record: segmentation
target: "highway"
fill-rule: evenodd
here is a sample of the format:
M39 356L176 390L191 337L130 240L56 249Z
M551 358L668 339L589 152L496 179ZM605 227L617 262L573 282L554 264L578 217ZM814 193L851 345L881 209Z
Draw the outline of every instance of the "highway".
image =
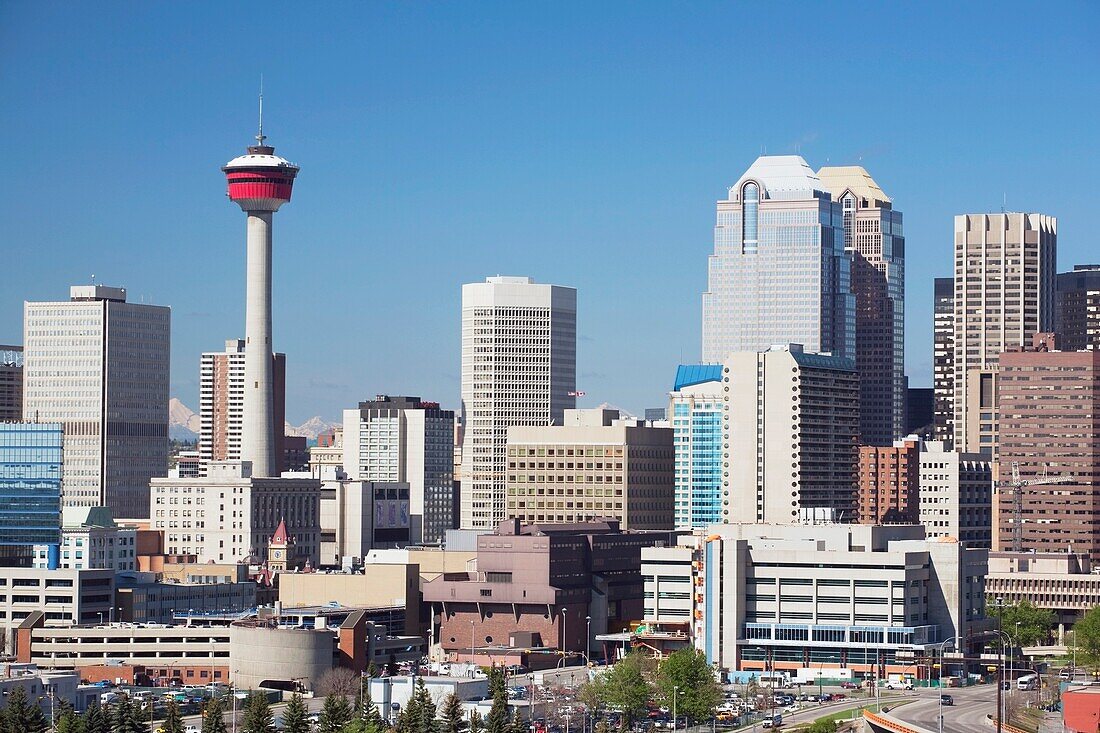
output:
M944 724L943 729L945 733L973 733L974 731L991 730L991 726L985 721L985 716L995 713L996 687L990 684L961 688L946 688L943 692L952 696L954 700L954 706L943 706ZM917 700L890 711L888 715L893 718L929 731L938 731L937 716L939 712L939 701L940 689L922 689L916 692Z

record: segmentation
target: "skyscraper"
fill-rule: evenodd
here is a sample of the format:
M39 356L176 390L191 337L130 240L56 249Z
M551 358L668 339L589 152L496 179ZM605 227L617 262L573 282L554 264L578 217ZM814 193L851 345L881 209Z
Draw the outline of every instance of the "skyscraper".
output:
M723 366L724 434L722 461L723 487L722 521L787 523L804 519L851 521L855 518L859 381L852 359L807 353L796 343L759 352L742 352L729 355Z
M901 212L893 209L892 201L862 166L823 167L817 174L835 202L839 200L842 210L845 249L851 259L851 285L855 300L855 362L860 381L860 444L889 447L894 439L904 434L905 391L904 358L905 245Z
M71 287L69 302L26 302L24 306L25 385L24 396L25 421L62 423L64 432L63 503L67 506L110 506L116 517L146 517L149 479L167 474L170 329L170 308L126 302L126 289L96 285Z
M424 401L417 397L379 395L373 400L360 402L358 408L343 411L343 468L352 480L388 483L407 483L409 487L409 539L413 544L442 542L446 530L454 527L453 504L454 411L440 409L439 403Z
M14 346L0 345L0 422L10 422L22 420L23 380L23 350L21 346Z
M200 458L205 464L211 461L240 460L245 387L245 341L241 339L226 340L224 352L203 352L200 361L200 433L198 443ZM273 395L272 428L275 444L274 452L279 459L279 466L283 469L285 417L285 381L286 365L285 354L274 353L272 368L272 391Z
M1052 334L1035 334L1031 347L1001 354L998 393L1000 482L995 521L998 550L1012 549L1014 530L1019 532L1020 550L1041 552L1066 551L1088 552L1094 562L1100 560L1100 509L1096 499L1100 483L1100 436L1097 432L1097 417L1100 413L1100 351L1058 351L1057 337ZM1022 481L1060 476L1066 482L1023 486L1018 493L1008 486L1015 465Z
M934 438L950 447L954 440L954 344L954 278L934 278L934 350L933 354L934 414Z
M723 368L721 364L709 365L679 365L670 398L668 413L674 434L675 464L675 527L680 528L701 528L724 521L723 508L723 418L725 404L723 386Z
M462 285L462 358L461 391L464 430L461 486L461 527L472 529L493 529L505 518L507 430L510 426L562 424L564 410L575 406L576 375L576 289L536 283L529 277L488 277L485 282Z
M52 567L57 567L57 555L61 532L61 489L63 442L62 426L57 423L48 424L5 422L0 424L0 564L18 564L11 561L21 556L29 562L35 545L48 545L52 554Z
M1100 265L1078 265L1070 272L1057 274L1057 289L1056 330L1061 348L1066 351L1100 350Z
M995 371L1000 353L1028 345L1034 333L1051 331L1054 326L1057 225L1055 217L1035 213L1002 213L998 214L968 214L955 216L954 341L953 357L954 379L954 446L956 450L978 453L980 436L971 434L973 425L980 423L967 413L977 408L971 401L981 392L969 385L982 372Z
M766 156L758 158L729 190L728 199L717 202L714 251L708 261L708 290L703 295L703 362L720 363L732 352L755 352L780 343L801 343L806 351L855 358L855 299L851 291L851 262L844 250L843 210L813 171L800 156Z

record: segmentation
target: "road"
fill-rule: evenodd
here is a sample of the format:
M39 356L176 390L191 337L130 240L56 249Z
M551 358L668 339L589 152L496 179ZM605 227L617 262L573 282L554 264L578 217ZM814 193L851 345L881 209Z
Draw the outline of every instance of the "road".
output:
M943 706L944 724L944 733L971 733L975 731L992 730L986 720L986 716L995 713L996 687L990 684L961 688L946 688L943 693L953 696L954 706ZM939 712L939 701L940 689L926 689L917 692L917 701L899 707L889 713L890 717L930 731L938 731L937 717ZM1012 691L1005 691L1006 696Z

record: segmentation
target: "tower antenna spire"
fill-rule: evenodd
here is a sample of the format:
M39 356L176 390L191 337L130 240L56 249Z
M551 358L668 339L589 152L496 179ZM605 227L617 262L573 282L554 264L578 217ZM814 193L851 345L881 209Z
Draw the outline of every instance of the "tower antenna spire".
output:
M259 129L256 138L259 146L263 146L266 138L263 133L262 125L263 115L263 75L261 74L260 80L259 103Z

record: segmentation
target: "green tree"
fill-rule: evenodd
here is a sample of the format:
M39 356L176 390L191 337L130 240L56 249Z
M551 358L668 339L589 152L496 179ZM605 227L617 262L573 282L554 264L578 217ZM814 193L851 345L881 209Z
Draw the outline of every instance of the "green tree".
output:
M453 692L443 699L440 709L440 716L442 720L440 729L440 733L463 733L465 727L462 705L460 700Z
M202 733L227 733L227 727L225 723L224 716L225 709L221 700L216 698L210 700L206 705L204 709L201 729Z
M813 722L806 731L806 733L836 733L839 727L837 720L824 719Z
M484 729L482 716L478 710L475 709L470 712L468 727L468 733L481 733Z
M672 708L675 701L677 715L684 715L692 721L700 721L709 720L714 714L715 708L722 699L722 691L714 677L713 671L702 652L690 647L685 647L670 654L660 665L657 680L657 685L662 699L667 706Z
M341 694L333 694L326 698L319 717L319 733L339 733L355 716L347 697Z
M85 713L83 717L83 723L84 733L110 733L111 727L108 712L104 708L97 704L93 704Z
M651 687L646 677L649 667L649 661L638 652L631 652L593 681L596 686L595 694L602 704L619 710L622 714L622 726L624 730L629 729L635 721L645 714L647 702L651 693Z
M437 707L427 688L423 678L418 678L416 689L413 697L415 702L415 711L416 715L413 733L435 733L436 727Z
M284 733L309 733L311 727L308 718L308 712L300 694L294 694L291 697L284 710L282 717Z
M1018 603L1001 606L987 600L987 609L991 617L1000 619L1001 630L1007 633L1012 642L1022 647L1035 646L1048 639L1055 622L1055 616L1053 611L1036 607L1025 599Z
M112 733L145 733L144 723L144 715L140 707L134 702L125 697L112 707L110 718Z
M30 702L24 687L15 685L9 692L6 705L0 713L0 733L44 733L50 727L40 707Z
M506 687L503 672L500 668L494 667L489 670L488 686L489 692L493 701L486 722L486 733L509 733L508 706Z
M70 704L63 702L59 706L59 712L57 718L56 729L57 733L85 733L84 719L76 713Z
M253 691L246 700L242 723L244 733L270 733L274 728L274 717L266 695L258 691Z
M356 710L358 717L357 721L359 725L354 733L385 733L387 726L370 694L369 684L364 684L361 688L361 694L357 693Z
M1076 649L1077 661L1095 670L1100 668L1100 605L1091 609L1079 620L1073 625L1073 644Z
M166 716L164 721L161 725L164 733L184 733L184 726L178 704L174 699L170 699L167 704L166 709Z

